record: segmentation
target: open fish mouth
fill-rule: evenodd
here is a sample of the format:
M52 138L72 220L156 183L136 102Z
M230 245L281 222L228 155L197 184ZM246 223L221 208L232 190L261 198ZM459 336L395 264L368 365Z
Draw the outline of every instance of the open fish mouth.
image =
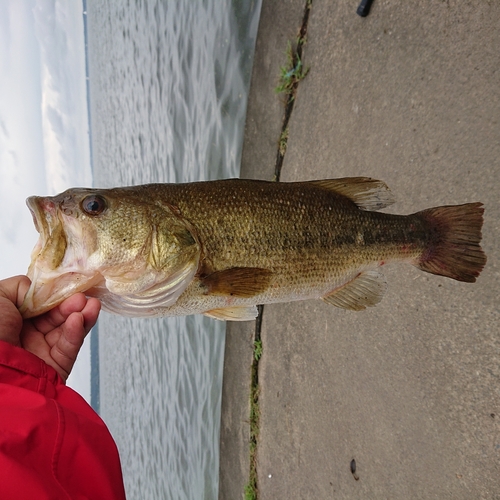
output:
M30 197L26 201L32 215L35 228L39 233L39 238L31 254L31 262L27 274L32 283L20 308L20 312L25 319L39 315L51 309L71 294L86 290L92 286L98 285L103 280L102 276L95 273L85 273L71 265L68 266L69 261L67 253L68 247L67 236L57 204L48 197Z
M29 273L33 271L35 264L41 264L44 268L53 270L59 267L65 255L67 245L66 236L62 221L59 215L59 211L56 204L50 198L36 197L34 196L27 199L27 205L32 215L35 228L39 233L39 238L31 254L31 264L27 275L31 278Z
M35 228L38 233L41 233L40 225L38 223L37 211L36 206L31 200L32 197L27 199L27 205L29 209L32 216L33 222Z
M40 209L36 201L38 197L32 196L27 199L26 202L32 216L34 226L39 235L38 241L32 251L31 258L38 254L43 247L44 243L47 239L49 232L47 225L47 221L40 212Z

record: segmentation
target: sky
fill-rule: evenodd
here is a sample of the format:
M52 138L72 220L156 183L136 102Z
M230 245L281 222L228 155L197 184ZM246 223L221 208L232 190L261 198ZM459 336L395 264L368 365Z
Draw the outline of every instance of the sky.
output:
M73 186L92 186L86 88L83 7L80 0L0 0L0 197L2 204L0 219L0 279L19 274L25 274L29 265L31 251L39 237L24 199L32 195L53 195ZM89 400L90 394L90 359L88 340L81 353L68 383Z

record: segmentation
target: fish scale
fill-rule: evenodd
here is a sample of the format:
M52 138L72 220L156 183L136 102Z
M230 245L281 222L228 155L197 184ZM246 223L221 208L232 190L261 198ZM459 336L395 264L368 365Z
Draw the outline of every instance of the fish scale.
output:
M185 202L196 195L197 185L185 185L185 190L174 190L165 198L179 207L182 215L196 227L200 238L215 270L241 266L270 268L277 273L276 279L286 282L291 274L308 279L309 274L318 272L328 280L333 274L338 275L345 271L344 266L361 266L382 258L386 259L397 258L401 255L401 245L412 246L413 253L404 252L404 259L410 259L420 254L425 244L420 233L409 234L409 217L362 211L346 198L312 186L307 191L303 188L298 192L294 192L294 184L277 184L253 203L249 204L247 193L252 192L253 182L239 182L228 186L231 191L236 190L238 195L236 200L231 200L231 216L225 216L228 207L220 199L211 204L212 196L193 205ZM288 196L288 204L277 203L273 197L279 195ZM232 253L230 259L220 258L228 252ZM423 226L420 221L414 220L413 225ZM362 234L362 244L357 236Z

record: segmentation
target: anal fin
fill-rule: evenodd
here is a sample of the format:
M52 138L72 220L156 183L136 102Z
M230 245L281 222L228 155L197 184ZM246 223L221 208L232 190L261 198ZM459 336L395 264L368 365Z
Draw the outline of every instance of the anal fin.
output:
M232 307L229 307L211 310L204 313L207 316L216 319L226 321L248 321L256 319L258 315L258 311L256 306L236 306Z
M370 270L362 272L352 280L336 290L322 298L325 302L340 308L357 311L363 310L367 307L373 306L380 302L387 288L385 277L379 270Z

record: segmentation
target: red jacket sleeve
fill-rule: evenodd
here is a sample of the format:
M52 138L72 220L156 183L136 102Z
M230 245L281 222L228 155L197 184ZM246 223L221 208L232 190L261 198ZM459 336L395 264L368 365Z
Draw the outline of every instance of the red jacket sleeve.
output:
M34 499L124 499L125 495L119 456L116 446L105 424L81 396L65 385L56 371L36 356L22 349L0 341L0 496L2 500L27 498Z

